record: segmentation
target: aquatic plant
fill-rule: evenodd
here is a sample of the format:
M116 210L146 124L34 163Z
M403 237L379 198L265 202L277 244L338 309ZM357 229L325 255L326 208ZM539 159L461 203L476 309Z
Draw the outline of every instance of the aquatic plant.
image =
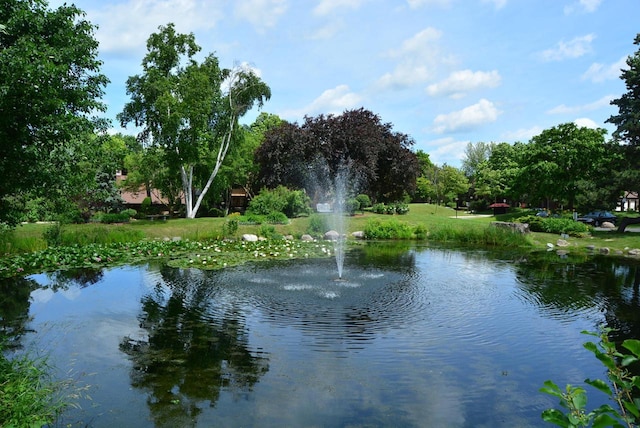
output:
M630 352L625 353L617 349L615 343L611 342L608 336L612 329L605 328L599 333L585 331L581 333L599 337L599 343L587 342L583 345L606 367L609 382L599 379L585 379L585 383L592 386L609 396L616 402L618 409L606 404L590 411L586 410L587 400L586 390L579 386L567 385L564 390L548 379L539 391L558 398L560 402L560 406L567 410L549 409L542 412L542 419L561 427L635 427L640 420L640 399L638 395L640 391L640 376L634 375L628 369L630 365L639 361L640 357L640 340L630 339L624 340L621 346Z

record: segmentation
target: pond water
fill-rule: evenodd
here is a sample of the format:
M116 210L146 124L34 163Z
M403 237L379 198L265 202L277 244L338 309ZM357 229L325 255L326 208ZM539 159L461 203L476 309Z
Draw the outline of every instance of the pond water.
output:
M59 379L72 378L79 408L70 408L58 422L60 426L125 427L297 426L509 427L544 426L539 414L558 402L537 391L548 378L560 385L581 384L585 378L604 378L604 368L581 344L593 339L580 333L604 325L619 328L618 339L638 336L640 270L636 262L596 257L576 262L550 253L523 256L437 248L376 245L361 247L347 253L342 281L336 281L335 260L309 260L250 265L223 271L180 270L161 266L143 266L37 275L0 282L3 299L0 309L3 330L21 352L47 356ZM602 393L589 388L589 407L608 402Z

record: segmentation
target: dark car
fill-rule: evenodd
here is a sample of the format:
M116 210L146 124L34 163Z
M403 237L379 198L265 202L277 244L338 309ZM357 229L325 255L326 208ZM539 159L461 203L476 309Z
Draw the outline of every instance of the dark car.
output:
M577 218L578 221L586 223L598 227L604 222L610 222L615 224L617 217L609 211L594 211Z

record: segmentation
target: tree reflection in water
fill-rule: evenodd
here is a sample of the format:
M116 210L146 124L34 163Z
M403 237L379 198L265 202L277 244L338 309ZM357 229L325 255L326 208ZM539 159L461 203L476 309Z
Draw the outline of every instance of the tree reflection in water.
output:
M554 253L528 255L527 262L518 265L517 274L521 289L526 292L520 295L551 312L566 312L595 310L604 315L606 326L615 330L609 335L613 341L620 342L629 338L640 339L640 261L607 256L594 256L587 258L569 259L560 259Z
M220 287L216 285L216 272L162 268L161 272L164 284L158 283L153 292L142 298L142 312L139 316L140 325L149 335L144 339L124 337L119 348L131 357L133 364L131 375L131 385L150 394L147 401L156 426L188 426L195 423L204 406L215 406L222 388L229 389L234 393L248 392L268 369L268 360L265 356L249 351L247 333L240 312L229 303L215 301Z

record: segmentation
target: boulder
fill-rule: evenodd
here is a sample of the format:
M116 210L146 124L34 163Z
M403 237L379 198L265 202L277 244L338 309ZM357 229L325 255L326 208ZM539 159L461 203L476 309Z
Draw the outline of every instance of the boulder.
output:
M330 230L324 234L324 239L327 240L335 241L339 239L340 238L340 234L336 231L334 230Z
M610 249L607 247L602 247L604 248L600 248L599 252L602 254L608 254L610 253Z
M529 224L525 223L507 222L499 221L490 222L492 226L502 228L509 229L515 232L519 232L520 233L525 234L530 232Z
M640 249L630 249L628 252L629 255L635 256L640 255Z
M353 238L358 239L365 239L365 235L364 231L356 231L351 234Z
M244 234L242 235L242 239L243 241L252 242L257 242L258 240L258 236L254 234Z
M559 247L568 247L570 245L568 241L564 239L558 239L556 245Z
M613 223L605 221L605 222L602 223L600 227L602 228L611 229L615 229L616 226Z
M305 234L301 236L301 240L304 241L311 242L309 241L314 241L314 239L311 235Z

